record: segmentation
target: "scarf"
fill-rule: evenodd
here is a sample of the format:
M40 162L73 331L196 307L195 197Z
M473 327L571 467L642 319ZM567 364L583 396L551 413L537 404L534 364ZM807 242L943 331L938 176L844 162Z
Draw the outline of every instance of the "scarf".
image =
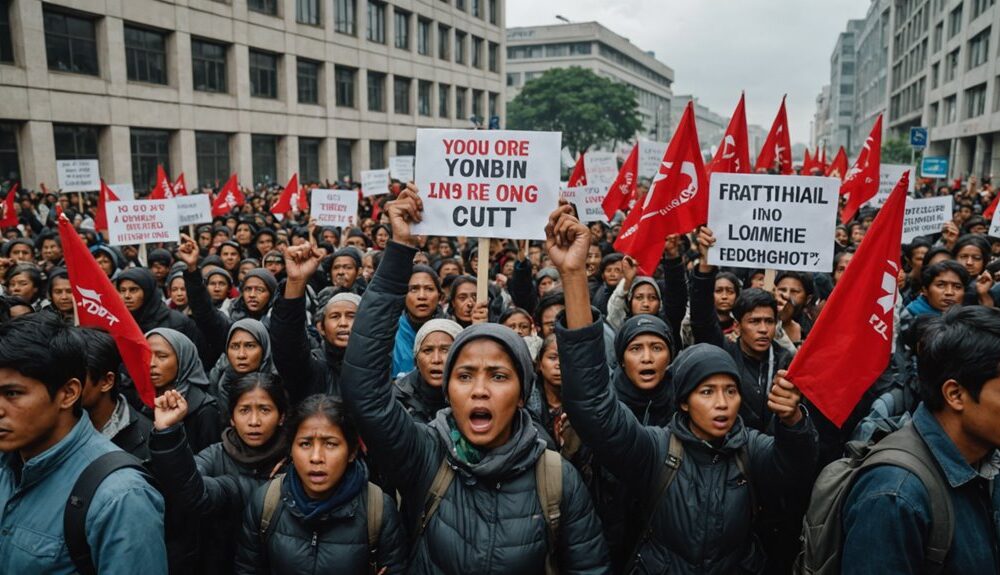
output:
M483 458L483 452L473 445L461 434L453 417L449 416L447 420L450 432L450 438L454 446L458 459L464 463L472 465L480 463Z
M243 465L255 467L265 463L272 465L284 456L286 452L286 443L284 429L279 427L272 438L261 447L251 447L245 443L233 427L227 427L222 434L222 442L224 451L235 461Z
M356 459L348 467L330 494L324 499L315 500L307 496L298 473L294 471L288 474L289 490L292 496L294 505L302 515L304 520L308 522L326 514L357 497L367 483L367 470L363 463Z
M474 446L457 430L451 408L440 410L428 426L432 428L453 460L464 474L479 478L493 478L514 476L532 468L547 446L540 437L526 409L518 409L513 418L511 436L505 444L490 450L482 449Z
M613 378L613 386L616 397L629 408L641 424L663 427L668 424L674 409L672 398L672 387L666 374L659 384L651 390L644 390L635 386L625 373L623 368L619 367L615 371Z

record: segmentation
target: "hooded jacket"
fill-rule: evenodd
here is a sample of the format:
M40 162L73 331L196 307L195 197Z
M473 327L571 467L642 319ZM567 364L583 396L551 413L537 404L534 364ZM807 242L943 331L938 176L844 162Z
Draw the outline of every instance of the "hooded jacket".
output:
M616 330L620 329L627 318L631 317L631 302L637 288L644 284L652 285L660 299L660 309L657 315L668 324L673 341L679 342L681 325L687 312L688 300L687 274L683 259L679 258L662 258L662 265L664 271L663 279L659 281L647 276L637 276L627 294L625 293L623 279L609 297L606 323Z
M404 518L412 533L419 520L430 486L443 459L455 469L455 477L412 551L411 573L541 573L549 546L562 573L608 573L609 561L597 518L580 477L568 462L562 461L563 487L559 541L548 541L543 511L537 497L534 467L544 448L525 410L517 410L512 437L504 445L485 453L479 463L469 463L458 455L448 409L438 412L430 426L418 424L390 394L389 369L397 317L402 313L415 250L390 241L383 260L362 301L348 348L341 385L344 399L379 467L389 473L392 484L400 486ZM521 379L523 398L528 392L532 368L525 344L513 331L499 326L477 325L458 336L449 353L447 372L461 346L481 337L493 339L508 349Z
M274 366L284 382L292 403L296 403L312 394L321 393L339 396L341 371L343 363L344 351L331 345L324 339L319 349L312 350L305 327L307 323L306 304L306 296L290 299L282 297L277 300L272 307L270 328Z
M267 303L264 308L256 312L252 312L247 306L242 296L242 285L241 288L241 295L233 301L229 313L229 320L236 321L246 318L251 318L266 322L271 307L274 301L278 286L276 278L267 270L262 268L256 268L249 271L243 281L244 285L249 278L256 278L262 281L269 292L269 298Z
M396 380L394 388L395 396L416 422L426 424L433 420L438 411L447 407L448 403L441 388L433 387L424 380L417 368Z
M232 386L241 376L233 368L226 353L222 353L209 375L209 392L219 403L220 411L224 414L228 413L229 399ZM256 372L270 374L274 373L271 349L270 337L266 328L260 321L248 318L234 322L230 327L226 341L226 348L236 331L241 330L250 334L261 347L261 363ZM223 422L228 421L228 415L223 415Z

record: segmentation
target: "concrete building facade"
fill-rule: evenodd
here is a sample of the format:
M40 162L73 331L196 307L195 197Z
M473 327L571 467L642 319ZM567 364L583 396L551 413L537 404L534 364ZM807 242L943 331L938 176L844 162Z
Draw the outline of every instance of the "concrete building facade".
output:
M816 98L816 110L811 126L812 133L810 145L813 149L827 147L828 149L832 146L830 141L831 133L830 108L830 85L824 85Z
M358 176L362 169L385 167L389 156L413 154L416 127L472 127L471 117L504 116L504 0L0 0L0 175L17 176L31 189L44 182L55 188L57 159L100 159L101 176L110 183L132 182L138 191L151 186L157 164L163 164L174 177L183 172L189 185L213 185L235 171L243 184L279 182L298 171L302 182Z
M864 20L849 20L845 31L840 34L830 59L830 71L829 114L830 130L828 148L835 150L842 146L850 153L859 148L866 135L854 134L854 121L856 58L855 50L858 35L864 24Z
M672 98L672 117L671 134L675 131L679 124L685 108L689 102L694 101L694 110L700 144L703 155L710 155L719 144L729 123L729 119L714 112L699 102L697 97L690 95L677 95Z
M859 145L870 131L879 114L883 114L887 111L889 102L888 83L888 65L891 36L891 0L873 0L865 17L863 26L856 39L854 116L853 121L854 127L853 132L861 138L855 138L853 154L857 152ZM886 125L884 117L883 128Z

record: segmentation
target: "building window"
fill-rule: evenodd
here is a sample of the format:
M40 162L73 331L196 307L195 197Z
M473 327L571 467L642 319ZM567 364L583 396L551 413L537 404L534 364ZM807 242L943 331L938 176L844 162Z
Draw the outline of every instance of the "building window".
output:
M348 68L341 66L337 66L335 70L336 98L336 105L340 107L355 108L356 79L356 69Z
M501 0L489 0L489 22L494 25L498 24L499 4Z
M124 28L124 39L126 56L127 76L128 80L133 81L160 84L167 84L166 64L166 35L163 33L127 25Z
M957 120L957 96L953 95L943 100L944 107L943 118L943 125L947 125L953 123Z
M995 0L972 0L972 13L971 18L974 20L986 10L991 7L995 4Z
M191 45L192 51L193 86L194 90L201 91L223 93L227 92L227 81L226 60L227 46L201 40L192 39Z
M960 32L962 24L962 6L960 5L952 11L949 16L948 29L948 38L950 39L957 35Z
M394 11L395 43L395 47L399 49L406 50L410 50L410 14L398 9Z
M44 26L48 69L97 76L99 71L95 25L94 19L67 14L45 9L44 14Z
M499 72L499 61L498 57L499 49L499 45L496 43L490 42L488 46L488 63L489 71L497 73Z
M100 128L96 126L63 124L53 124L53 131L56 160L91 159L98 159L98 145Z
M450 60L450 27L442 25L438 25L438 57L442 60Z
M475 117L479 118L483 118L483 100L484 94L482 90L472 90L472 113Z
M524 59L532 59L544 57L544 48L540 45L527 45L523 46L507 47L507 58L511 60Z
M335 31L343 34L356 35L356 0L335 0Z
M488 93L488 107L489 117L491 118L495 117L499 115L498 106L498 94L493 92Z
M474 36L472 37L471 54L471 61L473 67L481 69L483 66L482 58L483 52L483 39Z
M368 110L375 112L385 112L385 85L386 75L383 73L369 71L367 79L368 105Z
M466 5L465 0L455 0L455 5L456 9L464 12L466 9Z
M277 98L278 86L278 55L254 50L249 51L249 64L251 88L251 96L263 98Z
M397 114L410 114L410 93L411 81L409 78L394 76L394 112Z
M416 141L396 141L396 156L416 156Z
M943 22L936 24L933 33L933 45L932 52L935 53L941 49L943 41Z
M352 178L353 172L353 148L356 140L340 139L336 139L337 155L337 178L342 180L346 178Z
M456 87L455 94L455 119L465 119L467 115L466 100L467 90L466 88Z
M299 138L299 175L301 184L320 182L320 154L322 139L316 138Z
M8 1L6 0L0 0L0 62L13 63L14 59L11 37L11 30ZM0 173L0 177L3 177L3 173Z
M321 20L320 7L320 0L296 0L296 21L300 23L317 26L320 25Z
M366 36L369 41L385 44L385 4L372 0L368 0L367 17L367 31Z
M446 84L439 84L438 89L438 117L442 118L446 118L450 117L450 107L449 103L450 95L450 86Z
M931 104L929 108L929 113L928 126L937 126L939 118L938 116L939 112L939 105L936 101L935 103Z
M265 185L277 182L277 149L278 137L270 135L252 135L251 140L253 181L254 185Z
M195 135L197 167L200 187L219 188L228 178L230 174L229 135L224 133L210 132L196 132Z
M418 114L422 116L431 116L431 102L433 87L433 82L421 80L418 83Z
M19 159L17 141L17 125L9 123L0 123L0 183L4 180L14 181L19 180Z
M297 64L298 103L319 104L319 92L321 63L309 60L298 59Z
M277 0L248 0L248 6L249 10L266 14L277 15Z
M417 50L420 55L430 56L431 52L431 21L420 18L417 23Z
M380 140L370 140L369 145L369 154L370 158L369 165L369 169L375 170L378 169L384 169L387 164L386 156L387 142Z
M965 109L964 119L975 118L981 116L985 113L986 90L986 84L984 83L966 90L964 94Z
M975 36L969 41L968 52L968 69L972 69L986 63L989 58L989 43L991 28L987 28Z
M455 33L455 62L459 64L466 64L466 33L456 30Z
M170 175L169 150L169 144L170 132L163 130L137 129L133 127L130 131L132 171L132 182L136 188L146 190L154 188L156 184L157 174L157 166L162 166L166 173Z
M939 78L940 63L938 62L932 65L930 74L931 80L931 90L938 88Z
M960 49L956 49L945 57L945 69L943 82L947 83L955 79L956 73L959 66L959 57Z

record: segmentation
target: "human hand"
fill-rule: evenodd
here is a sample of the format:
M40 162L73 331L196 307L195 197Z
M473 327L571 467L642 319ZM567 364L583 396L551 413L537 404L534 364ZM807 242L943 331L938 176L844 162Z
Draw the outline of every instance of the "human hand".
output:
M773 384L768 397L768 408L777 415L783 424L790 427L799 423L803 416L802 412L799 408L801 400L801 393L793 383L785 378L788 370L779 370L775 376Z
M489 306L488 301L477 301L473 309L471 316L472 324L478 324L487 323L488 321Z
M423 204L416 187L413 183L409 183L396 199L386 204L385 211L389 217L393 240L412 247L417 247L418 238L411 234L411 224L422 221L423 213Z
M696 242L699 255L699 271L703 273L709 273L714 267L708 264L708 251L710 247L714 246L717 241L711 229L706 226L702 226L697 232Z
M563 277L575 274L586 273L586 260L591 240L591 235L587 227L572 215L572 207L568 205L562 205L550 214L548 223L545 228L547 252L553 263Z
M187 271L191 272L196 271L199 258L199 250L197 245L191 237L185 234L180 235L181 242L177 250L177 256L181 261L185 263L187 267Z
M180 392L173 390L168 390L160 396L154 399L154 426L156 430L164 430L182 422L186 416L188 411L188 406L187 402Z

